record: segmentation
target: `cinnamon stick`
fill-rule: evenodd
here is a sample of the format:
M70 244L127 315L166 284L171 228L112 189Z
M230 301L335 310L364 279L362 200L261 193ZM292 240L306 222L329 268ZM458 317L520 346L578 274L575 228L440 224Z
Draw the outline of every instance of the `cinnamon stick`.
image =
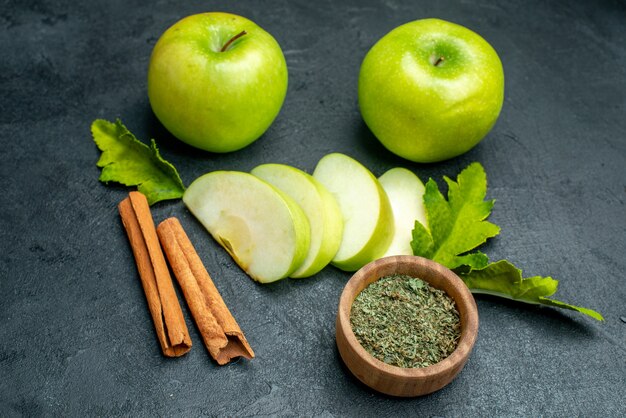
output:
M169 357L178 357L188 352L192 345L180 305L178 301L164 256L159 243L154 224L146 197L141 192L130 192L129 196L118 205L120 215L128 236L136 262L141 281L163 354Z
M162 246L166 254L173 272L179 283L202 338L212 358L220 365L224 365L232 359L237 357L254 358L254 354L243 333L224 302L178 219L174 218L169 218L159 224L157 230Z

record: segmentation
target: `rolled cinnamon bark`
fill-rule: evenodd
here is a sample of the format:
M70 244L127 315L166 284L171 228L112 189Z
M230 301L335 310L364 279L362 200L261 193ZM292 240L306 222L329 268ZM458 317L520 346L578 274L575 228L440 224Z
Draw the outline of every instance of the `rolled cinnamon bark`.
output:
M159 224L157 231L163 248L166 254L173 272L179 283L202 338L211 356L220 365L226 364L232 359L237 357L254 358L254 354L243 333L227 307L179 221L175 218L169 218Z
M180 305L178 301L164 256L159 243L154 224L146 197L139 192L131 192L128 197L121 202L118 207L121 218L129 239L136 262L141 281L163 354L169 357L178 357L188 352L192 344Z

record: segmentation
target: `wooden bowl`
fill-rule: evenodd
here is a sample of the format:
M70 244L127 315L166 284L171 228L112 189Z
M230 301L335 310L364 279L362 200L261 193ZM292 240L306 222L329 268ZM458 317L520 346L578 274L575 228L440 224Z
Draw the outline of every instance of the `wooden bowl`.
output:
M348 368L359 380L371 388L389 395L407 397L425 395L441 389L455 378L465 365L476 340L479 322L477 308L473 297L468 288L456 274L442 265L427 259L415 256L391 256L374 261L366 265L356 272L346 285L340 298L336 322L336 341L340 355ZM364 349L355 337L350 322L351 307L355 298L366 286L382 277L392 274L404 274L420 278L434 287L444 291L455 300L460 315L461 327L461 336L457 347L450 356L436 364L421 368L401 368L387 364L375 358Z

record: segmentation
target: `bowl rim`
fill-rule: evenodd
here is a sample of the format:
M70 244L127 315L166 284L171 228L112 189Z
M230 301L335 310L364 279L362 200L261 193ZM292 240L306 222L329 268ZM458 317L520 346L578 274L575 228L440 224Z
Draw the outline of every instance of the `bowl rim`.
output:
M346 341L355 352L358 357L370 367L381 371L391 377L407 379L413 378L420 380L433 378L446 375L453 369L462 367L467 359L477 338L478 328L478 313L474 298L466 285L454 272L440 264L428 259L418 256L400 255L386 257L370 262L357 271L346 284L340 297L337 318L337 327L341 327ZM451 284L456 294L452 296L449 291L445 291L455 302L460 315L466 315L466 321L456 348L449 356L437 363L426 367L404 368L388 364L376 358L364 349L355 336L350 323L350 314L353 301L366 286L384 276L382 275L371 281L359 289L361 283L367 280L371 273L380 267L397 263L412 264L421 267L432 272ZM419 277L424 280L431 284L427 278Z

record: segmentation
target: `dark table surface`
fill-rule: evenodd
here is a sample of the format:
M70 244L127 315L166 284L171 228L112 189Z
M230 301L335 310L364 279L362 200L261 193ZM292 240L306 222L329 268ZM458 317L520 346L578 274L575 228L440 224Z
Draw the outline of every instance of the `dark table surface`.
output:
M7 0L0 9L0 174L2 179L0 225L0 415L238 415L255 415L622 416L626 413L626 206L626 7L623 1L477 1L246 1L238 2ZM162 357L129 246L115 206L128 191L98 183L97 151L89 132L94 118L119 118L143 141L155 137L165 158L177 166L186 185L205 172L218 169L248 170L263 162L287 163L311 172L320 157L332 151L350 154L379 175L393 166L405 166L424 179L455 175L472 161L482 162L490 179L488 197L497 200L491 218L503 231L484 248L493 260L507 258L531 275L550 275L560 281L558 299L599 310L607 320L602 323L573 312L476 297L481 321L478 341L464 371L448 386L432 395L411 399L397 399L376 394L359 383L342 364L335 345L334 324L339 294L350 275L329 266L313 278L259 286L247 277L178 201L153 206L155 220L179 216L258 357L219 368L209 357L183 304L194 347L185 357L170 359ZM374 42L397 25L423 17L438 17L467 26L484 36L500 54L506 75L505 103L500 118L489 136L471 152L450 161L427 165L409 163L385 151L362 122L357 106L356 89L359 64ZM278 119L261 139L242 151L223 156L197 151L174 140L154 118L146 94L146 69L152 47L164 29L186 15L211 10L229 11L251 18L275 36L285 52L290 77L287 97Z

